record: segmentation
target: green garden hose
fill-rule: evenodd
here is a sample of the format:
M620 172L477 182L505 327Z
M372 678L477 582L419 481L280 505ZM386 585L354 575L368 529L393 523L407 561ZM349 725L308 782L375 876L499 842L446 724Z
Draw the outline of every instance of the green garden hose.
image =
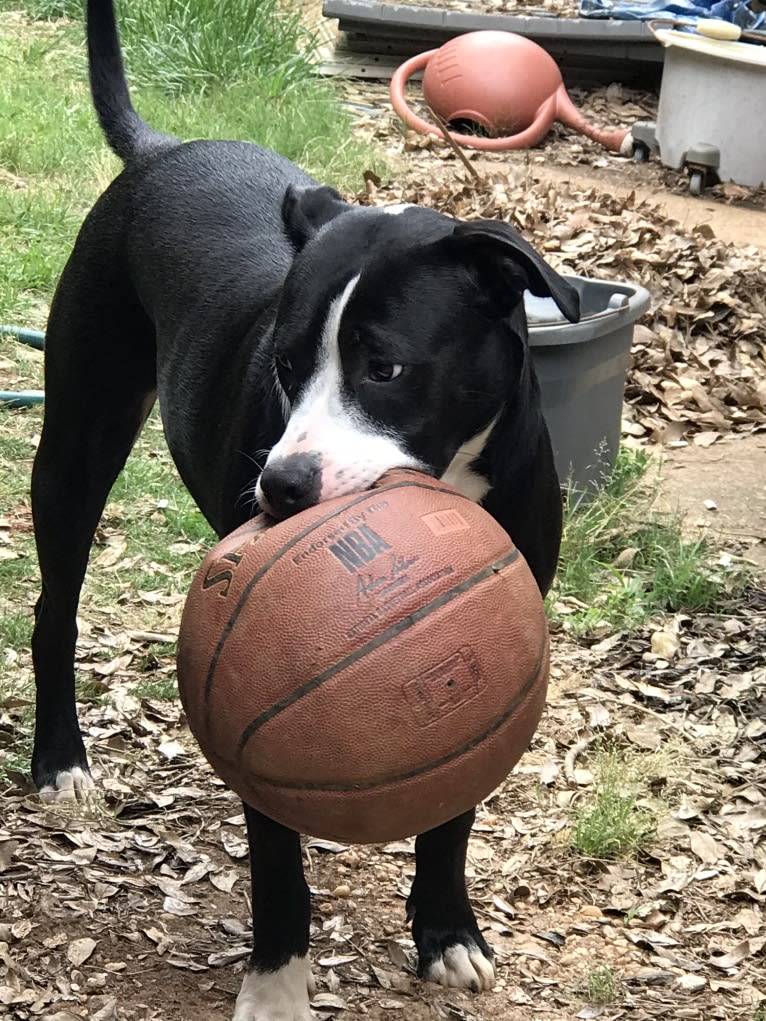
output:
M42 404L44 400L44 391L0 391L0 405L13 408L27 407ZM0 325L0 335L8 335L13 337L21 343L39 350L44 350L45 336L43 332L6 325Z

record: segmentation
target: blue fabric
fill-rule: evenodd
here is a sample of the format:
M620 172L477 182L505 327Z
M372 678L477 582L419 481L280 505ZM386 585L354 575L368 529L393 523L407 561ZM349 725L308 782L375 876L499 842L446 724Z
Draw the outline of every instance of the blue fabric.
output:
M731 22L746 30L766 27L766 12L757 13L750 8L746 0L644 0L580 0L579 12L581 16L592 18L611 18L623 20L649 20L655 18L682 18L692 20L698 18L715 18Z

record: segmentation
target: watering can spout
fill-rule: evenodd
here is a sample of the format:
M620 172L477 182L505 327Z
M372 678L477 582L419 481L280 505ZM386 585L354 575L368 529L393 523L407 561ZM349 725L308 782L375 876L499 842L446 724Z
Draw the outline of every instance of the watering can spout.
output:
M583 115L572 102L562 82L562 84L557 92L556 103L557 110L556 119L577 131L585 135L610 150L625 155L630 155L632 148L630 136L630 129L601 129L587 121Z

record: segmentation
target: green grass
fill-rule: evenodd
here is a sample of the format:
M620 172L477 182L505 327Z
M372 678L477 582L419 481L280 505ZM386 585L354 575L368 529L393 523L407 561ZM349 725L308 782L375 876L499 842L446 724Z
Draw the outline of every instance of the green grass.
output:
M30 613L13 609L9 607L4 607L0 621L0 649L9 649L19 652L29 647L31 641L32 617Z
M43 20L63 18L78 19L82 16L85 0L0 0L0 11L24 9L31 18Z
M565 621L570 629L578 634L606 624L612 629L636 627L658 613L719 609L748 583L747 572L736 566L721 566L717 553L703 537L687 537L680 517L654 511L650 474L651 458L645 451L622 449L603 489L589 503L572 496L566 510L561 554L555 588L548 601L551 614Z
M121 40L133 83L176 94L256 79L269 82L274 95L314 75L311 61L315 48L315 39L301 21L299 14L286 8L276 0L142 0L138 2L119 1L115 4ZM31 18L42 21L63 18L82 23L85 0L0 0L0 9L23 8Z
M150 680L141 682L132 687L130 693L139 698L143 698L152 700L171 701L177 700L178 696L178 689L175 681L171 679L154 681Z
M232 0L216 5L195 0L150 0L141 4L124 5L127 67L134 83L133 97L136 108L153 126L181 138L222 138L253 141L282 153L322 180L348 192L361 189L365 169L383 170L378 153L354 139L349 118L329 83L312 78L307 60L311 45L294 19L278 31L271 26L276 10L273 0ZM0 322L43 328L50 297L86 211L121 168L119 162L108 149L96 121L88 89L82 24L68 21L25 23L0 13L0 242ZM181 72L196 38L187 22L194 19L206 42L200 41L196 58L202 62L205 46L222 57L232 54L232 63L208 74L193 69L188 82L181 82ZM136 47L143 29L137 22L154 17L156 32L169 32L164 59L134 52L130 43L134 31ZM40 16L58 16L67 4L27 4ZM0 11L24 5L0 0ZM270 39L270 56L263 56L264 39ZM263 37L253 52L253 32ZM179 65L174 69L167 65L174 53ZM185 47L177 51L171 37ZM250 19L247 32L242 19Z
M596 859L633 859L647 844L655 831L656 819L653 811L638 802L643 780L640 773L640 758L633 754L629 761L618 748L601 746L597 751L592 766L594 777L593 789L584 802L576 805L573 811L571 839L572 846L582 855Z
M587 996L591 1003L606 1005L612 1003L617 999L620 987L620 980L613 968L605 964L600 964L588 974L586 981Z
M136 82L172 93L203 90L212 86L256 78L268 81L275 95L313 75L311 60L316 42L302 24L298 14L286 10L275 0L142 0L142 3L122 4L118 7L118 18L127 55Z

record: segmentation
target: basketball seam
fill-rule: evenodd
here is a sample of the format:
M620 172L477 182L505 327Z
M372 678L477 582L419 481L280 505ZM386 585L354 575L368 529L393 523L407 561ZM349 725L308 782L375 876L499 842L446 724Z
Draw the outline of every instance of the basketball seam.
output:
M267 560L248 582L223 629L212 655L205 681L204 697L206 718L209 712L208 705L214 683L216 670L225 645L236 624L238 617L256 585L280 559L286 552L332 518L356 506L363 501L400 488L416 487L455 496L473 503L470 498L457 491L453 492L441 486L428 484L418 480L404 480L395 483L391 483L376 489L366 491L340 509L336 507L286 542Z
M265 710L245 728L238 743L237 750L240 758L248 741L256 731L307 694L315 690L334 676L424 619L436 610L507 567L521 557L519 551L514 548L511 552L448 590L388 628L333 666L326 669Z
M339 793L351 793L367 791L415 778L438 768L472 750L494 733L509 719L535 686L545 663L548 646L548 637L546 633L541 643L534 668L529 679L501 714L480 733L459 747L433 761L405 772L351 785L335 783L300 783L293 781L279 781L248 771L248 777L272 788L299 791L321 791ZM237 768L229 763L225 763L231 768Z

